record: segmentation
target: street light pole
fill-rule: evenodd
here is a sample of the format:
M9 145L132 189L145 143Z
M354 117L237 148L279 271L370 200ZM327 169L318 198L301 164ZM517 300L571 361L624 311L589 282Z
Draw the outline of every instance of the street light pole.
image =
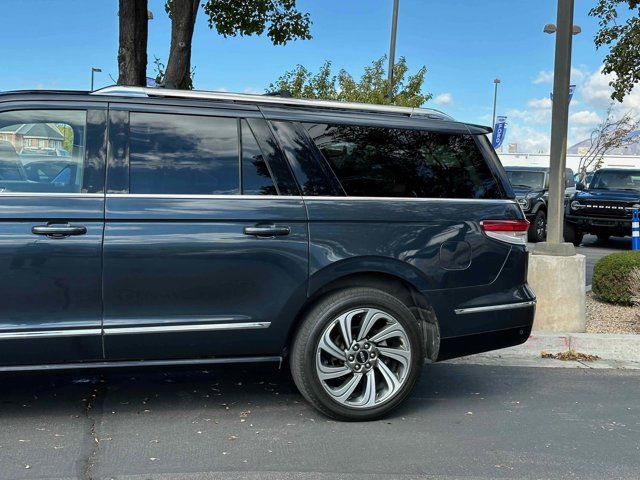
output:
M493 117L492 121L491 128L495 128L496 114L497 98L498 86L501 82L501 80L497 78L493 81L494 85L494 89L493 110ZM492 140L493 138L493 133L492 135Z
M388 77L389 90L388 95L390 102L393 102L393 69L395 61L395 52L396 44L397 26L398 18L399 0L394 0L393 8L392 21L391 33L390 46L389 56Z
M569 104L569 95L572 43L574 4L574 0L558 0L558 9L557 14L553 95L550 153L550 169L547 240L544 244L540 244L540 253L545 253L553 255L575 255L575 247L569 243L563 241L565 177Z
M93 91L94 89L94 73L97 73L102 72L101 68L99 68L91 67L91 86L90 91Z

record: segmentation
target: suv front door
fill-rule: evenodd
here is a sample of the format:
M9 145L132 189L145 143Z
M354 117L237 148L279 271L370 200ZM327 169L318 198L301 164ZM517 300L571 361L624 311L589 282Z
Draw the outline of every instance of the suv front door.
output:
M103 358L101 335L101 260L104 208L104 183L106 108L96 103L87 110L67 104L25 109L19 105L3 105L0 119L0 366L46 364L98 360Z
M291 174L257 109L196 109L168 112L159 106L112 107L111 136L113 158L109 159L104 256L104 329L105 353L108 360L185 358L244 355L273 355L279 352L292 316L293 304L299 305L306 294L308 267L308 239L305 208Z

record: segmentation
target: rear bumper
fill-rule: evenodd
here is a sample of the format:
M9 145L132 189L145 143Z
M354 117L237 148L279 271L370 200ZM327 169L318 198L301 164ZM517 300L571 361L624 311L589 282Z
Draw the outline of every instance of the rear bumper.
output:
M433 307L437 318L440 331L440 346L437 360L441 360L513 346L524 342L528 337L534 321L536 296L526 283L528 262L528 254L526 249L513 247L501 271L493 282L482 286L425 292L427 299Z
M530 324L508 329L496 331L443 339L441 341L437 361L441 361L459 357L504 348L521 344L525 342L529 337L532 327L532 321ZM533 319L533 308L531 315Z

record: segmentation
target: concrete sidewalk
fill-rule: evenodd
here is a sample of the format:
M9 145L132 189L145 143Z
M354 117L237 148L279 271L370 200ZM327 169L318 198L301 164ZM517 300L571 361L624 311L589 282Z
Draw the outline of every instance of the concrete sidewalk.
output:
M627 334L623 335L611 334L563 333L552 333L534 332L524 344L513 347L455 359L450 363L467 364L548 367L581 368L605 368L640 369L640 335ZM542 351L554 354L568 351L569 350L599 356L600 360L590 362L580 361L565 361L541 358Z

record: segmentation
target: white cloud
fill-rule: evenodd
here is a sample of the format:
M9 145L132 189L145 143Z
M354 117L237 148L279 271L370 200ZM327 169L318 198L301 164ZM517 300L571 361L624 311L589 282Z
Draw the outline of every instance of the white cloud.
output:
M551 71L540 71L537 75L531 82L535 84L550 83L553 81L553 72Z
M507 134L505 143L517 143L519 152L535 153L542 152L548 152L550 141L549 135L541 132L535 129L525 125L521 125L517 123L510 123L507 130Z
M569 118L569 122L574 124L581 125L594 125L598 124L601 120L600 116L595 112L587 110L583 110L576 112L572 113Z
M448 93L443 93L436 96L433 100L434 104L440 105L449 106L453 104L453 101L452 94L447 92Z
M569 123L568 140L568 146L570 147L590 137L595 127L592 125L590 126L570 124Z
M243 93L250 94L256 94L256 95L265 93L264 90L259 89L252 87L248 87L243 90Z
M552 106L552 102L550 98L548 97L543 97L545 98L537 99L533 99L528 102L528 106L533 109L550 109Z
M613 74L602 74L602 67L588 76L582 86L581 95L583 102L595 109L606 109L612 102L611 95L613 88L608 84L617 77ZM628 112L640 116L640 87L636 86L630 93L625 96L622 103L615 101L613 104L613 109L614 117L618 117Z
M584 71L579 68L575 67L571 67L571 80L572 84L579 83L583 81L587 74L588 73Z
M599 70L588 76L586 80L582 86L580 91L583 101L589 105L595 107L606 108L611 102L611 96L612 88L608 85L611 80L611 75L603 75L601 66Z
M532 83L537 84L552 84L554 76L553 71L543 71L538 72L537 76L532 80ZM582 69L575 67L571 67L571 81L574 83L580 83L584 79L587 74Z
M528 109L523 110L515 109L511 109L506 112L508 117L522 120L526 124L540 125L548 123L551 118L551 109L552 103L549 98L542 98L538 99L532 99L527 103Z

